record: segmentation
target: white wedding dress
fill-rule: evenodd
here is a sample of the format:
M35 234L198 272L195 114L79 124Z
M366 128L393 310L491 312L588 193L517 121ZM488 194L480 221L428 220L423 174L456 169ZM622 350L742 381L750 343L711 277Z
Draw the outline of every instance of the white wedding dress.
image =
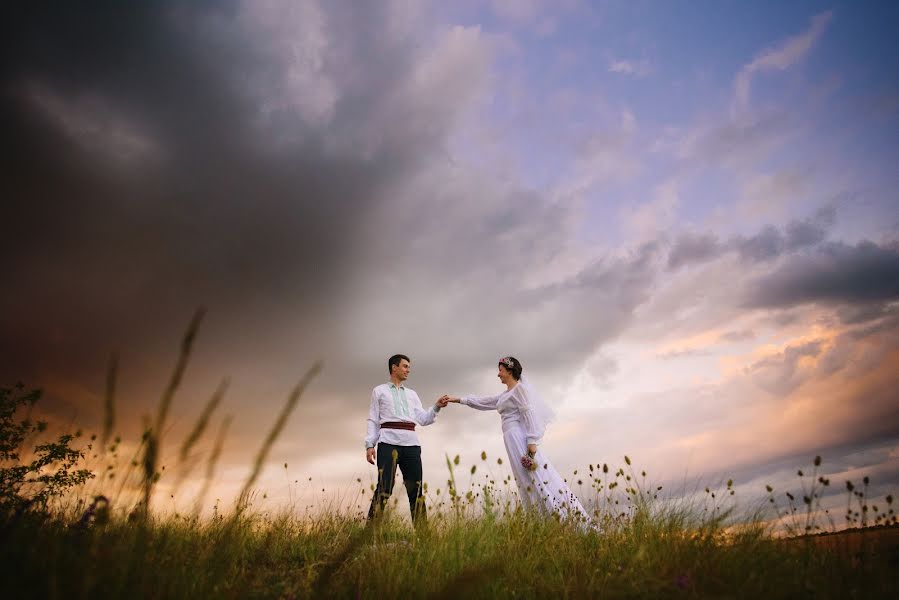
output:
M530 385L520 380L514 387L497 395L485 397L467 396L459 399L461 403L477 410L497 410L501 416L504 441L513 473L518 487L520 502L525 509L535 509L547 515L557 513L560 517L576 519L587 527L592 526L592 521L583 506L539 447L534 460L538 468L532 472L521 464L521 459L526 453L528 443L539 444L551 415Z

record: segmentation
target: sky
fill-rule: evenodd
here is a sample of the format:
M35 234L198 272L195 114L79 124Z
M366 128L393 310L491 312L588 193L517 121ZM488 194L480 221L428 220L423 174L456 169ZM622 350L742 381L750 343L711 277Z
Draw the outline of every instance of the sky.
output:
M0 92L2 187L0 254L0 381L44 389L40 410L57 430L101 428L109 355L117 356L115 431L132 451L171 374L185 329L198 306L207 309L163 436L165 464L224 377L230 385L194 455L202 461L212 452L214 431L232 415L212 494L226 502L239 489L290 391L316 359L324 362L271 451L258 484L272 507L318 488L347 491L376 479L362 447L371 388L387 380L387 357L398 352L412 357L410 384L428 405L442 394L494 394L498 358L513 354L559 415L544 439L544 449L563 473L597 463L620 464L625 453L659 482L734 480L750 496L769 482L796 486L795 471L822 455L825 472L838 480L870 475L880 493L899 484L899 53L894 32L899 6L878 2L612 2L515 0L432 2L426 0L168 2L20 3L4 8ZM446 480L446 455L505 457L498 416L452 405L421 433L425 480Z

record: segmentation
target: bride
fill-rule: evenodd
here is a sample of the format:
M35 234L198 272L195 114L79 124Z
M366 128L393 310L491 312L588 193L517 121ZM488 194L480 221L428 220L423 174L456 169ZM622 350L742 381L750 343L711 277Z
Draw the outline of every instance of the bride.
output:
M522 364L512 356L501 359L498 364L498 378L508 388L499 394L485 397L469 396L460 397L443 396L441 404L450 403L459 403L478 410L497 410L501 416L504 442L516 481L522 506L526 509L535 509L547 515L556 513L563 518L571 517L589 525L591 520L584 508L557 471L538 447L544 434L546 425L553 420L554 414L522 375Z

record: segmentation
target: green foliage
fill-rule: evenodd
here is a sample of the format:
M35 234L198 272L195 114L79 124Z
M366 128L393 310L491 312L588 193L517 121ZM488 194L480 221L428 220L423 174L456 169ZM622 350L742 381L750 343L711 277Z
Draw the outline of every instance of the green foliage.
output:
M28 443L47 430L47 422L30 419L31 410L42 395L40 390L26 391L22 383L10 388L0 388L0 517L6 518L27 508L45 508L51 498L62 496L70 489L83 483L94 476L88 469L75 469L84 457L84 451L72 448L71 444L80 434L63 434L56 441L35 445L32 452L23 459ZM27 411L25 417L16 417L23 408Z

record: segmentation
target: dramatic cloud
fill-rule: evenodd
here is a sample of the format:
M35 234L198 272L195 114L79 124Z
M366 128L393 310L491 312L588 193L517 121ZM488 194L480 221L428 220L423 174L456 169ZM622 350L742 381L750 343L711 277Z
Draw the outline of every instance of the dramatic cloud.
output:
M670 250L668 258L668 269L676 269L686 265L704 262L718 257L722 248L718 238L712 234L702 234L684 233L679 236Z
M870 242L862 242L854 246L834 242L820 246L813 252L793 257L775 271L755 280L745 306L757 308L782 308L800 304L816 302L828 304L841 303L875 303L899 300L899 253L895 249L882 247Z
M725 241L720 241L714 233L697 233L689 231L679 234L673 243L668 255L668 268L674 270L692 264L701 264L718 258L733 251L741 260L752 263L771 261L785 254L792 254L805 248L817 246L826 240L829 229L834 225L834 211L830 208L824 208L811 218L791 221L782 229L769 224L752 236L735 236Z
M895 322L883 330L865 332L849 330L838 335L788 343L784 348L766 353L739 370L715 383L671 388L632 397L626 406L595 410L592 423L602 423L603 450L605 458L627 453L652 472L670 473L675 477L715 473L746 478L770 472L781 460L793 467L804 466L817 454L837 463L853 448L894 443L899 431L899 415L892 391L899 382L899 349ZM654 437L652 445L637 445L633 431L652 432ZM760 485L750 493L758 494L763 490Z
M44 408L59 424L97 425L109 352L119 355L118 430L135 440L170 372L184 327L197 305L209 308L173 409L169 441L188 429L223 376L232 383L213 425L233 413L217 496L239 488L252 454L298 377L318 357L326 364L272 451L273 463L337 484L372 475L360 452L370 388L386 379L386 357L400 351L413 356L413 385L427 403L442 393L493 393L497 357L514 353L560 414L546 440L558 465L585 464L604 454L631 451L671 473L732 467L763 474L796 454L831 448L843 457L877 445L876 458L897 430L890 394L895 388L899 261L893 200L892 113L880 115L876 131L824 95L816 105L750 107L750 92L761 74L794 66L816 46L842 43L829 12L814 18L808 31L759 54L737 73L721 74L702 48L633 28L631 12L567 3L560 9L529 0L442 4L411 0L368 3L308 1L104 3L91 9L20 2L6 9L0 37L0 151L3 155L0 260L6 290L0 302L0 378L46 388ZM423 434L426 472L439 482L445 452L504 451L496 417L453 407ZM739 31L742 47L764 48L770 31ZM263 474L262 486L285 477L280 466ZM797 81L797 98L812 99L817 92ZM829 45L851 62L857 55Z
M235 398L264 395L270 406L242 423L263 425L302 368L316 358L348 355L338 334L346 317L335 310L371 257L405 255L416 242L415 231L403 231L401 214L376 232L370 227L415 180L412 175L433 161L444 162L448 134L477 98L490 64L490 44L477 28L403 24L400 3L361 9L353 3L246 3L201 7L174 2L134 8L111 4L100 19L84 10L19 5L6 21L17 25L4 36L3 142L7 164L3 221L18 224L0 242L0 266L16 292L0 300L4 378L40 382L58 397L76 382L98 391L109 351L118 350L136 407L150 403L170 366L181 330L195 306L207 305L210 312L192 372L199 377L233 375ZM327 371L320 388L345 400L359 390L336 370ZM356 374L366 387L382 378L380 347L369 370ZM68 400L89 414L97 394L85 391ZM435 189L443 182L422 182L422 188ZM397 298L385 292L397 312Z

